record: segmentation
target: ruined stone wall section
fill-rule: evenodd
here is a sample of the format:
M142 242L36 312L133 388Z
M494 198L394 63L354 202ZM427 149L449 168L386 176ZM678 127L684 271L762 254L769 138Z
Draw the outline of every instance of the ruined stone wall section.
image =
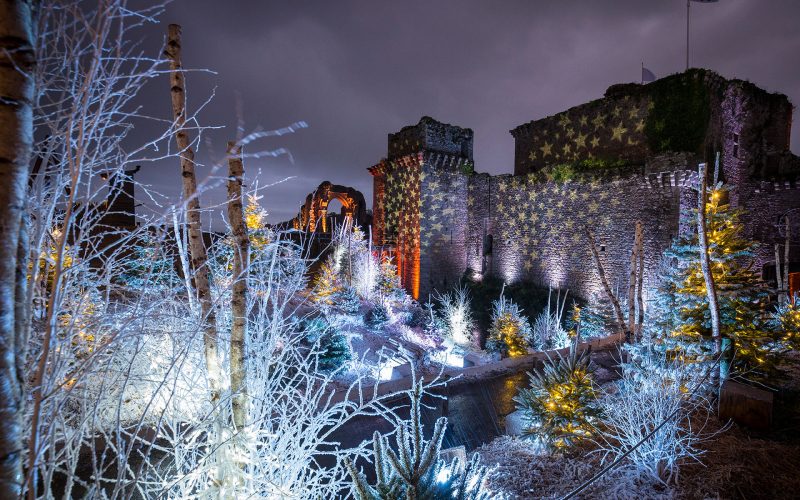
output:
M465 159L471 161L473 157L473 130L439 122L429 117L422 117L416 125L405 127L395 134L389 134L388 143L388 152L389 158L395 158L422 151L435 152Z
M611 159L643 164L646 158L651 154L645 133L645 125L651 101L643 91L634 91L625 95L614 95L577 106L557 114L521 125L510 131L515 140L515 158L514 175L521 175L536 171L548 165L591 159Z
M678 233L681 205L693 199L686 194L698 178L693 171L675 170L666 172L620 178L604 183L599 182L535 183L527 176L502 175L493 177L478 175L470 177L468 204L470 208L466 243L467 268L477 278L492 275L511 283L519 281L531 281L540 285L570 289L573 294L589 299L602 297L602 287L591 255L586 232L587 226L593 230L599 246L601 258L612 288L626 290L636 220L643 220L645 237L645 288L652 288L657 282L661 255ZM491 235L492 243L491 256L481 255L486 235Z
M748 185L742 194L740 205L744 210L741 222L744 228L744 236L755 241L758 245L754 258L754 270L760 274L767 267L775 266L774 247L776 243L781 244L781 256L783 256L783 246L785 242L785 228L782 216L788 214L790 222L791 241L790 246L790 261L794 267L800 267L800 197L800 181L783 181L779 182L764 182Z

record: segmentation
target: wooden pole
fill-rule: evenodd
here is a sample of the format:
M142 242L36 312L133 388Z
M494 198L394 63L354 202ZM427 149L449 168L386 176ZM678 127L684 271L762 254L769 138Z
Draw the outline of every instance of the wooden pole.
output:
M587 233L589 240L592 253L598 269L598 273L605 292L612 304L617 320L619 330L625 334L626 341L629 342L631 336L628 330L625 319L620 306L619 302L609 286L596 246L595 238L591 230L587 228Z
M641 221L637 221L635 227L635 233L633 245L631 253L630 264L630 275L628 293L628 331L632 333L636 332L636 290L637 280L638 258L642 236L642 225Z
M698 236L700 251L700 258L701 268L705 283L711 318L712 328L712 337L714 341L714 353L717 358L720 355L722 350L722 341L720 329L720 324L719 307L717 297L717 293L713 276L710 266L709 245L708 247L706 212L706 197L708 168L706 163L701 163L699 169L701 184L698 199L698 209L697 213L698 225Z
M778 302L783 304L784 300L784 285L782 282L781 259L780 254L780 246L777 242L774 246L775 258L776 285L776 289L778 297Z
M638 287L637 296L638 315L635 335L637 340L641 340L642 334L642 330L644 319L643 283L644 261L644 253L643 228L640 229L641 234L638 251L638 271L637 276L638 280L637 289Z
M785 243L784 248L783 277L783 288L787 304L790 300L789 293L789 269L790 247L790 233L791 229L789 216L787 212L785 219Z
M247 307L249 256L250 245L247 227L245 223L242 196L242 186L244 172L240 146L232 140L227 147L229 174L227 183L228 193L228 216L234 240L233 275L231 306L232 323L230 345L230 378L232 398L232 413L234 426L238 430L243 428L246 422L247 404L246 370L244 356L247 327Z
M197 296L204 325L204 350L210 386L212 406L216 407L220 399L221 371L218 350L218 335L216 327L216 317L211 297L209 272L207 264L207 254L203 239L200 207L195 170L194 155L186 128L186 104L184 80L181 58L181 26L171 23L168 28L168 39L164 55L170 60L170 69L171 99L176 131L175 135L180 157L183 197L186 204L186 215L189 238L188 244L190 252L192 269Z

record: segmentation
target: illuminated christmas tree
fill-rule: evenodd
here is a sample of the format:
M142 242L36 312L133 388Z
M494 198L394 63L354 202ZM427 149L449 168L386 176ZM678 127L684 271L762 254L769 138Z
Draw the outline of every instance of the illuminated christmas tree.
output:
M329 306L333 304L334 299L341 289L341 286L336 268L334 259L330 257L323 262L317 275L312 293L312 297L315 302L324 306Z
M753 255L754 243L742 236L741 211L731 208L728 202L728 190L720 183L709 190L706 208L706 217L711 275L716 286L720 313L720 331L723 339L729 339L733 349L734 368L742 372L754 370L762 373L771 369L779 335L764 322L764 310L767 298L766 286L747 263ZM711 318L705 284L701 266L697 231L677 239L666 253L671 265L654 307L656 326L669 335L660 335L663 345L675 355L691 362L703 359L711 353Z
M406 293L401 284L401 281L396 267L392 261L391 257L386 257L381 261L380 268L380 272L378 278L378 287L381 297L387 300L401 300L405 297Z
M531 345L532 331L528 319L522 315L522 310L512 301L502 296L497 300L493 302L493 309L492 324L486 344L486 349L493 352L498 352L504 357L513 357L527 354L527 348Z
M597 401L597 392L593 381L588 350L579 354L573 345L567 358L559 354L557 359L549 359L541 370L529 373L530 387L519 391L514 400L529 424L525 431L525 436L539 439L544 443L555 449L568 447L590 438L594 432L592 422L601 414Z
M244 218L250 240L251 250L256 252L266 247L270 240L270 236L269 231L266 226L267 212L260 205L258 201L261 197L252 194L248 196L248 202L244 212Z

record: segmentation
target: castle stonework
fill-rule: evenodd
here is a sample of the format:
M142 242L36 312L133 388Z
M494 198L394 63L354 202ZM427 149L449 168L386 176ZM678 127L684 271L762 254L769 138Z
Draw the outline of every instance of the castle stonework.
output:
M514 175L474 174L471 130L440 123L428 117L389 136L387 157L369 169L374 178L373 243L393 248L403 284L416 299L453 286L467 273L478 279L494 275L508 282L526 281L567 289L586 299L598 298L602 290L587 238L587 227L595 234L601 259L612 288L626 289L636 220L644 222L645 288L651 290L658 280L661 255L682 228L682 216L696 207L697 164L705 160L713 168L714 154L720 152L720 179L729 184L731 205L745 209L743 220L746 236L761 243L754 262L768 279L774 260L774 244L785 242L778 221L789 212L794 238L800 237L800 159L789 152L792 106L784 95L768 93L747 82L725 79L710 71L692 70L645 85L629 84L612 86L602 98L512 129L515 142ZM792 271L799 271L800 253L794 245L790 257Z

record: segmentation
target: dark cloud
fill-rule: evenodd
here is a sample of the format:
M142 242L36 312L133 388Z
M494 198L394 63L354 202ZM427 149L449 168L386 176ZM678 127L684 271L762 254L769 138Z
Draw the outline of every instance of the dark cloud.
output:
M423 115L474 129L476 169L501 174L513 170L513 143L508 129L601 96L609 84L639 80L641 62L660 76L684 70L686 5L684 1L480 1L450 0L401 2L351 1L263 1L175 0L167 9L161 24L147 32L147 42L156 47L171 21L183 25L184 66L211 69L217 74L192 73L187 77L191 108L199 106L213 91L216 95L201 115L204 124L228 127L209 132L199 158L207 163L223 155L225 142L235 132L237 96L241 99L246 129L275 128L303 119L311 127L293 135L261 141L256 149L287 148L293 153L294 165L286 157L248 161L246 167L251 181L263 185L293 174L296 178L266 191L264 202L274 222L291 218L307 193L324 180L356 187L371 201L372 181L365 169L385 155L387 134L415 122ZM800 44L800 3L796 0L723 0L715 4L692 4L692 66L714 69L725 76L747 79L768 90L786 93L793 102L800 100L800 72L796 67ZM170 194L178 192L178 166L174 162L148 166L140 177ZM145 103L170 116L167 79L148 88ZM206 204L225 199L222 189L208 194ZM800 132L793 130L793 150L798 151Z

